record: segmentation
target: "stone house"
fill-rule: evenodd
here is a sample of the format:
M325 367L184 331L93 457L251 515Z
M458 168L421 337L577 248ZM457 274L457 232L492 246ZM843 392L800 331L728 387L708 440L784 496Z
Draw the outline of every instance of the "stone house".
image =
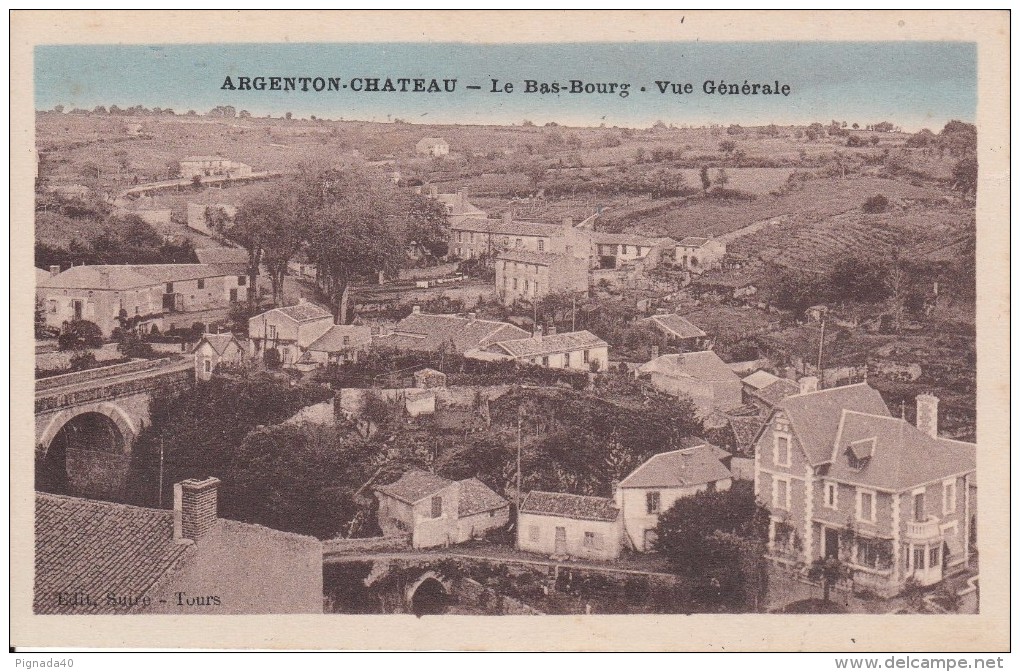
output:
M428 193L428 197L439 202L444 208L451 228L468 219L479 219L485 220L488 214L470 202L467 197L466 189L461 189L454 193L446 193L440 194L436 188L432 186Z
M585 260L569 254L558 254L520 250L514 250L499 254L495 263L497 293L503 305L511 305L518 300L533 302L550 293L568 292L586 294L588 289L588 269Z
M189 156L180 160L180 174L182 179L191 179L195 177L227 177L234 178L251 176L253 170L249 165L217 156Z
M195 372L197 380L209 380L220 363L237 364L241 362L245 353L245 347L231 334L215 334L205 333L192 350L195 360Z
M811 377L806 377L797 382L777 376L765 370L758 370L741 379L744 403L756 407L760 413L767 414L785 398L799 393L817 390L818 382L817 378Z
M675 263L685 270L695 274L721 267L726 253L726 243L713 238L695 237L686 237L676 244Z
M440 157L448 155L450 151L450 147L448 143L445 139L437 137L425 137L418 141L415 146L416 154L434 157Z
M509 521L509 502L474 477L456 482L425 471L413 470L404 473L395 483L374 487L378 503L378 522L385 536L409 535L413 548L427 548L461 543L484 535L487 531L505 526Z
M684 352L701 351L707 349L709 340L706 333L683 316L675 314L660 314L640 319L637 323L652 327L662 333L665 344L679 349Z
M618 484L615 496L616 505L622 511L627 544L636 550L644 552L654 550L659 515L670 508L677 500L704 491L728 490L732 483L732 474L724 463L731 455L720 448L704 442L694 442L694 445L652 456Z
M302 299L298 304L281 308L272 309L249 319L248 327L251 355L255 357L262 357L267 350L275 348L280 354L281 362L285 365L292 365L300 360L311 345L333 327L334 320L331 312L320 306Z
M353 363L358 361L359 356L369 348L372 342L371 327L359 325L340 325L332 324L330 328L305 348L302 360L320 365Z
M610 498L538 491L531 491L521 504L517 523L517 546L521 550L559 558L571 557L598 560L612 560L619 557L623 546L623 529L621 512L614 500Z
M632 233L590 232L593 268L608 269L617 269L626 266L638 266L643 272L656 267L666 260L672 261L676 242L667 237L650 237Z
M879 392L863 383L789 396L776 407L757 438L755 453L755 490L758 500L770 510L769 555L775 563L796 568L809 565L818 558L837 557L851 570L854 584L886 597L899 593L910 579L922 585L934 585L957 568L970 566L976 522L974 495L976 445L938 437L938 398L925 394L917 397L917 427L890 414Z
M587 266L590 253L590 232L576 227L572 219L566 217L560 224L542 223L515 219L510 211L505 211L501 218L465 217L451 222L448 243L450 255L462 259L478 258L484 255L492 257L511 251L527 251L541 253L568 254L585 260Z
M607 371L609 344L589 331L563 332L544 336L540 326L533 337L506 341L495 342L487 350L505 355L514 360L550 368L563 369L573 369L581 371Z
M638 370L639 376L648 376L653 386L660 391L676 396L686 395L691 399L700 415L705 418L715 410L724 411L742 405L742 387L741 380L726 363L721 360L714 351L707 351L662 355L642 365Z
M485 347L494 342L529 337L528 332L512 324L490 320L480 319L473 312L464 315L423 313L416 305L411 315L401 320L386 333L378 336L375 343L383 347L391 347L404 350L414 350L463 354L469 351Z
M174 509L155 509L37 492L35 498L35 584L33 610L35 614L288 614L323 613L322 543L317 539L217 517L219 479L200 480L189 479L175 485Z
M95 323L106 337L121 324L121 316L132 318L140 329L146 331L153 325L162 326L163 308L162 291L159 283L128 266L106 265L102 266L76 266L60 273L59 266L51 269L52 275L37 282L37 298L42 302L46 326L61 330L67 322L83 319Z

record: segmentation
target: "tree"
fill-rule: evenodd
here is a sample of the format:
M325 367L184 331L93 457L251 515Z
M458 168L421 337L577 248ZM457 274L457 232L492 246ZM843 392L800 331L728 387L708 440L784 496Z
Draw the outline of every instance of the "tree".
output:
M964 196L972 196L976 194L978 175L978 165L976 157L972 156L968 156L958 161L954 166L952 172L953 186L964 194Z
M866 200L862 206L862 210L866 213L872 214L885 212L889 207L889 200L883 195L879 194L871 197Z
M719 168L715 181L715 183L720 189L724 189L731 179L729 177L724 168Z
M804 131L806 136L809 141L813 141L825 135L825 130L823 125L818 122L814 122L808 126L808 128Z
M256 308L257 294L257 281L263 256L263 233L262 226L264 214L253 201L239 208L233 223L229 228L225 227L216 231L244 248L248 254L248 276L247 299L250 313L254 314Z
M731 140L724 140L719 143L719 147L721 151L728 156L732 154L736 148L736 143Z
M93 322L82 319L70 321L62 331L58 338L58 349L63 350L77 350L97 348L103 345L103 336L100 327Z
M823 601L827 603L830 601L830 591L832 586L849 577L851 572L844 562L836 556L815 559L808 569L808 578L814 581L821 581L823 589Z
M727 135L740 135L744 133L744 129L740 125L732 124L727 129Z
M310 202L312 196L304 191L306 184L299 181L293 181L259 193L245 201L238 211L237 221L243 221L247 231L253 233L262 249L262 260L265 265L272 285L273 303L278 306L282 305L284 280L290 260L295 257L305 244L310 226L311 209L314 204Z
M703 189L706 194L711 186L711 180L709 176L708 166L702 166L700 170L700 176Z

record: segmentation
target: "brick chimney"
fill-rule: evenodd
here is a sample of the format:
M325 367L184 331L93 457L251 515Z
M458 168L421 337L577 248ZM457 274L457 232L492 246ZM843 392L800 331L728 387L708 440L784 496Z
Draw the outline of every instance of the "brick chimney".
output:
M934 438L938 436L938 412L939 398L929 393L923 393L916 396L916 425L919 430Z
M805 394L818 391L818 378L814 376L806 376L799 379L800 390L800 394Z
M60 274L61 270L59 265L51 265L49 266L49 270L51 277L55 276Z
M218 494L219 478L210 477L203 480L187 479L174 485L174 540L197 540L213 529L217 521Z

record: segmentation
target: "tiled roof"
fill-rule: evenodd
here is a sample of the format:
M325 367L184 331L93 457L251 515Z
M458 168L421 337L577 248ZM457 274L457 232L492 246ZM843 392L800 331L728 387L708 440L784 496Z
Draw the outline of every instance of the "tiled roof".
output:
M688 377L704 381L728 381L739 382L739 378L726 363L722 361L714 351L709 350L697 352L663 355L644 364L639 369L639 373L660 373L671 377L682 378Z
M742 379L742 382L756 390L764 388L780 379L779 377L765 370L757 370Z
M507 500L502 497L476 478L469 478L459 482L461 486L458 515L463 517L493 510L508 506Z
M656 315L640 320L641 323L650 324L680 339L699 338L705 337L706 333L699 328L684 317L677 314L669 314L665 315Z
M589 520L611 522L616 521L620 512L612 499L601 497L576 495L572 494L531 491L521 505L521 513L556 516L584 520Z
M772 409L784 399L790 396L799 394L800 390L799 384L793 381L786 379L780 378L762 388L749 392L752 396L759 399Z
M688 247L700 247L706 244L710 239L702 237L684 237L678 244L679 246Z
M413 504L425 498L433 495L451 485L452 481L431 473L418 470L406 471L396 482L388 485L376 486L375 490L409 504Z
M90 289L102 289L119 291L151 287L160 283L146 275L139 273L131 267L115 265L96 265L94 266L75 266L59 274L40 281L38 287L49 288Z
M173 536L173 511L150 509L71 497L37 493L35 524L35 585L34 612L42 614L113 613L101 598L108 593L142 597L159 579L182 563L192 546L175 543ZM89 595L94 605L60 605L57 593L83 593Z
M233 341L240 349L241 345L233 335L229 333L225 334L217 334L205 333L192 350L192 353L201 346L202 342L208 342L212 347L215 352L219 355L223 355L228 345Z
M597 336L586 330L559 333L538 338L533 337L497 342L493 346L503 350L512 356L518 358L539 356L595 348L608 347L607 343Z
M451 206L451 214L458 215L477 214L484 218L485 212L473 204L469 202L466 198L462 201L459 194L437 194L436 199L441 203Z
M931 437L903 419L844 410L840 430L833 445L833 461L827 477L837 480L897 491L911 489L922 484L973 471L976 466L976 444ZM864 469L857 470L850 467L847 452L850 448L859 458L870 457Z
M404 349L438 351L451 348L456 352L462 354L470 350L498 341L527 337L529 333L509 323L463 317L458 315L414 313L394 325L393 334L379 339L380 344Z
M237 273L236 267L217 264L146 264L130 266L131 269L160 283L184 281L205 278L220 277Z
M592 242L596 244L611 245L629 245L645 247L652 247L659 244L666 243L672 243L673 241L666 237L651 237L633 233L621 233L593 232L591 235Z
M308 346L307 350L321 352L340 352L346 349L366 344L371 342L371 327L354 325L332 325L329 330ZM345 336L349 339L349 343L344 343Z
M829 461L832 457L832 449L844 410L879 416L889 417L889 412L879 392L864 383L840 387L832 388L811 393L790 396L779 402L777 408L786 413L790 420L794 431L811 464L818 465Z
M305 302L289 306L275 309L269 312L276 312L298 322L322 319L328 317L332 317L332 313L320 305L310 302Z
M239 264L247 267L249 260L249 256L247 250L240 248L199 248L194 251L201 264Z
M507 221L501 218L468 218L450 225L451 231L462 231L486 233L494 235L505 235L541 237L549 237L563 234L566 228L558 225L517 220Z
M731 473L722 463L720 459L730 456L726 452L709 444L703 444L695 447L657 454L636 469L620 483L620 488L684 488L722 480L733 477Z
M537 252L521 249L502 252L496 258L501 260L539 265L544 266L551 266L557 263L565 261L571 261L576 258L569 255L541 252Z
M755 440L759 432L765 424L763 419L757 416L731 416L728 420L739 452L746 454L753 452L753 448Z

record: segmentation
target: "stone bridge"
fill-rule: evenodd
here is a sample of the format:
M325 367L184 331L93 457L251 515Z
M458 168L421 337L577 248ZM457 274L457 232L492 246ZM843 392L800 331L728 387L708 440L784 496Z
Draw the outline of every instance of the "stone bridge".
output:
M93 497L118 499L122 493L134 442L142 428L149 422L149 401L154 390L171 390L192 384L194 378L192 358L179 356L164 359L136 361L51 377L35 381L35 418L37 478L45 478L47 489Z

